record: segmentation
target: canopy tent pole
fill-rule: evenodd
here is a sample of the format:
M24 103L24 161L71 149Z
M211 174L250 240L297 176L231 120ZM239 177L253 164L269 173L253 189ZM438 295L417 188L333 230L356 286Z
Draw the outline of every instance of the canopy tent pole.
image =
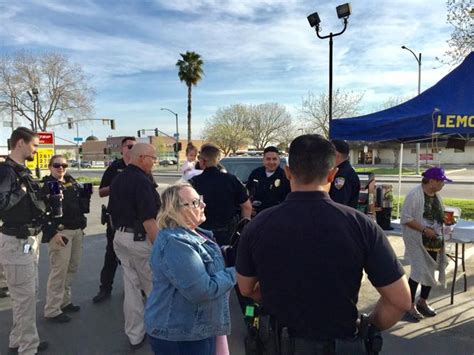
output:
M400 219L400 211L401 193L402 175L403 155L403 143L400 144L399 164L399 170L398 189L398 195L397 214L397 219Z

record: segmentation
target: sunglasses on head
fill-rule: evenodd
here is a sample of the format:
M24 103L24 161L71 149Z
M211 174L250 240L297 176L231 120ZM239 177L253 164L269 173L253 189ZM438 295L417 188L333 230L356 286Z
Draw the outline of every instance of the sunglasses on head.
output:
M53 163L52 166L57 169L61 167L64 169L68 168L68 164Z

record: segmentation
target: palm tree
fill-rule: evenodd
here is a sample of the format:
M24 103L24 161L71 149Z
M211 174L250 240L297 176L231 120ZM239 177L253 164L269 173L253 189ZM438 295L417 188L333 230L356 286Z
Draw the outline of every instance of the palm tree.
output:
M188 106L187 110L188 114L187 118L188 130L188 142L192 141L191 140L191 118L192 96L192 86L197 84L201 79L204 74L202 67L204 63L199 54L192 52L187 51L185 54L180 53L182 59L177 61L176 65L179 69L178 75L181 82L185 82L188 88Z

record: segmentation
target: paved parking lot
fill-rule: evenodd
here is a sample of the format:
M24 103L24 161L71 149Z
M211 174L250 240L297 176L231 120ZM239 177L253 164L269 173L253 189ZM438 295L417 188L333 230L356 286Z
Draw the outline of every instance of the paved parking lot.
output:
M95 194L92 205L92 213L89 219L89 226L84 244L83 259L73 287L73 301L82 307L80 313L72 315L73 320L66 324L54 324L44 320L43 313L45 290L48 269L47 250L44 244L41 249L40 266L40 286L37 307L38 328L41 338L50 342L50 350L43 354L131 354L127 339L123 332L123 323L122 304L123 294L121 269L117 273L113 297L108 301L99 305L92 304L91 299L98 290L99 273L102 266L105 243L104 227L99 224L98 213L102 201ZM424 320L418 324L411 324L402 321L385 334L384 354L474 354L474 267L473 248L469 248L466 253L471 256L466 264L469 272L468 283L468 292L462 293L462 283L458 282L455 304L449 306L449 294L450 280L447 289L436 287L432 292L432 303L439 312L438 316ZM231 354L243 355L244 325L234 295L231 303L233 324L232 334L229 338ZM10 299L0 299L0 354L5 354L8 346L8 335L11 323ZM376 292L368 281L364 280L360 293L359 308L364 312L372 308L378 297ZM400 237L389 237L390 241L403 264L403 243ZM147 344L135 354L150 354L151 350ZM410 266L405 265L408 272Z

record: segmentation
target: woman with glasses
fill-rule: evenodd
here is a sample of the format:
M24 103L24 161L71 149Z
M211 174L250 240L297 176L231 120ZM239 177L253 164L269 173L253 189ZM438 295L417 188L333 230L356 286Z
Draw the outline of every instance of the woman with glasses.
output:
M66 313L76 312L80 311L80 306L73 304L71 300L71 285L78 268L81 259L83 238L87 220L83 213L89 213L90 196L93 188L90 184L83 186L76 182L67 172L68 165L65 158L60 155L54 155L50 160L49 165L50 175L44 177L43 192L49 202L50 212L43 228L42 243L48 243L49 262L50 266L46 295L46 301L44 311L45 318L54 322L61 323L69 322L71 319Z
M158 226L159 232L154 244L150 261L153 275L153 289L148 299L145 311L145 323L151 346L155 354L180 355L211 355L228 353L225 337L230 331L229 291L235 286L236 278L235 268L226 268L220 248L214 240L211 232L197 228L206 218L204 214L205 202L187 182L168 187L162 194L162 204L158 218Z

